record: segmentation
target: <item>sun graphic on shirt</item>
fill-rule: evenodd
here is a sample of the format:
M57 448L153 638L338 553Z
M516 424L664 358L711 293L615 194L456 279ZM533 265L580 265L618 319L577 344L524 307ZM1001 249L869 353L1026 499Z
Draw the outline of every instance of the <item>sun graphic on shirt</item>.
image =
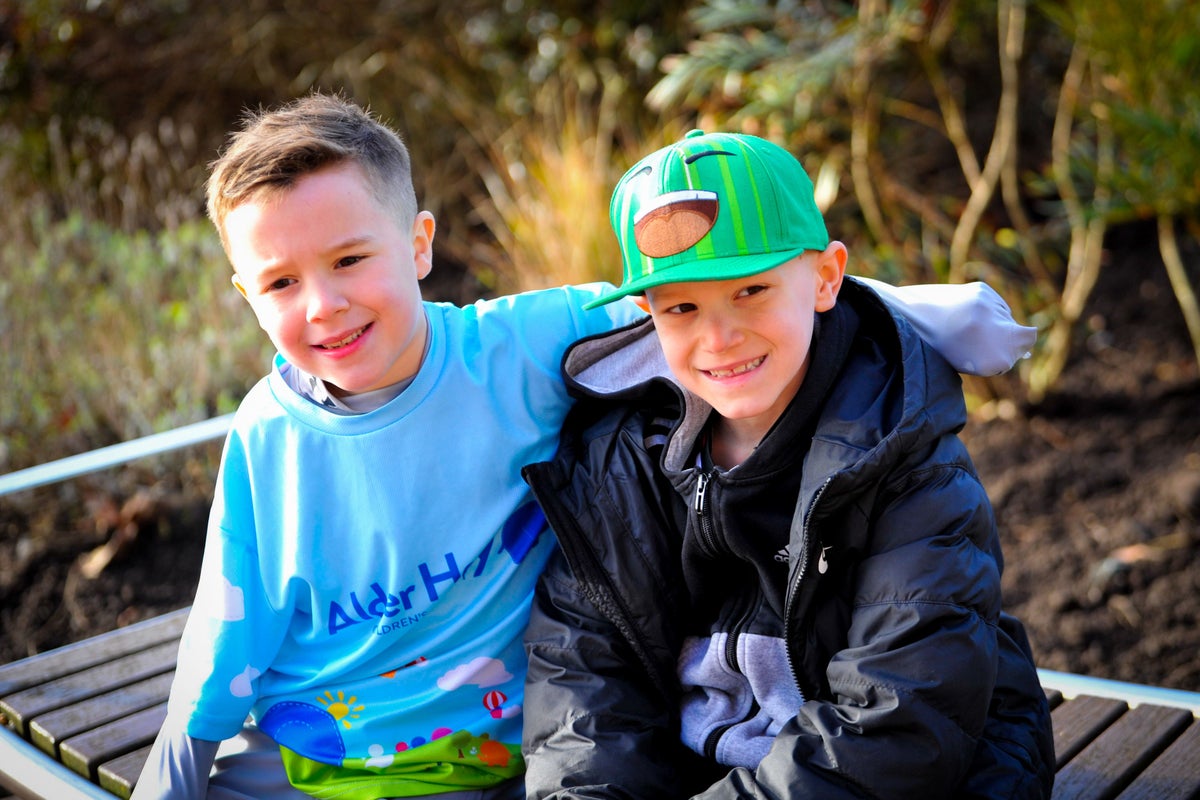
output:
M365 710L363 705L353 705L358 701L354 695L347 700L343 692L338 690L336 701L331 691L326 691L323 697L318 695L317 700L336 721L341 721L346 730L351 728L351 719L359 719L359 714L354 712Z

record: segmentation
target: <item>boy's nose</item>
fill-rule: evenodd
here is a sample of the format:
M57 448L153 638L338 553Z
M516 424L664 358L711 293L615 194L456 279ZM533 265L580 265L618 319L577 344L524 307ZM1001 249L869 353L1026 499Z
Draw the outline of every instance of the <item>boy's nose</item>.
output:
M706 349L710 352L721 352L738 343L742 337L739 329L733 321L721 315L714 315L705 320L702 337L702 341Z
M346 310L349 306L349 301L333 282L311 283L309 287L306 318L310 322L327 319L338 313Z

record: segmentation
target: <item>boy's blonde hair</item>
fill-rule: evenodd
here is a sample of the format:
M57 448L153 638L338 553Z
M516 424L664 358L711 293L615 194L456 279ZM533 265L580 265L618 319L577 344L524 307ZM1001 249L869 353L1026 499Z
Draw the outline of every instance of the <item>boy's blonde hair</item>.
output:
M418 210L412 179L410 155L399 135L378 120L368 110L337 96L315 93L271 111L246 112L241 127L229 136L225 149L212 166L206 186L208 216L218 230L225 252L229 251L224 222L230 211L247 200L288 190L302 177L321 169L352 161L362 169L373 194L382 205L392 209L405 230L412 225Z

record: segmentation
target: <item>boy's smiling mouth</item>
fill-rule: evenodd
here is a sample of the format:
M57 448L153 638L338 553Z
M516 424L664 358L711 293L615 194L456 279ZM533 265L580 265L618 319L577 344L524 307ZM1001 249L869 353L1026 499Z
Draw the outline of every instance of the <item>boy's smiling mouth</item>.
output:
M764 361L766 356L764 355L735 367L728 369L721 369L703 370L709 376L717 379L732 377L743 374L759 367Z
M349 345L358 340L371 326L371 323L361 328L338 340L314 345L317 349L326 350L336 350Z

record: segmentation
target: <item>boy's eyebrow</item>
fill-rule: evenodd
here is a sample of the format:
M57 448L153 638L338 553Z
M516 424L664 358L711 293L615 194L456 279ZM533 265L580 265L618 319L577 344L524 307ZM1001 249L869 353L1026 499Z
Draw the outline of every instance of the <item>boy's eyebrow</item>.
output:
M701 158L708 156L722 155L725 156L735 156L736 154L730 151L718 150L710 150L690 155L684 159L684 163L689 165Z
M369 233L361 233L346 237L326 246L322 246L315 254L320 257L332 257L337 254L341 254L348 250L369 246L378 240L379 236Z
M243 281L244 285L259 291L269 286L285 271L280 264L271 264L265 268L249 272L241 272L235 268L234 273Z
M350 236L320 250L317 255L321 257L330 257L336 254L373 243L378 237L368 233ZM257 272L257 280L261 282L265 281L269 283L276 275L290 271L289 262L285 261L271 260Z
M375 241L378 237L369 233L364 233L348 237L327 248L326 251L331 253L369 244Z

